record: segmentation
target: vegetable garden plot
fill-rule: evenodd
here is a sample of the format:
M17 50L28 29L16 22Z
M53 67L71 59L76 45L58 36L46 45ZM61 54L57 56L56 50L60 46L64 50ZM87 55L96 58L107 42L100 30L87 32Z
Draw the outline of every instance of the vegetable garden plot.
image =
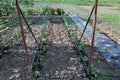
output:
M65 12L72 13L82 16L83 19L86 20L86 18L89 13L88 8L90 8L92 4L91 2L90 5L89 5L89 1L85 1L86 4L87 2L89 6L82 5L78 6L72 5L69 5L67 8L65 3L63 6L64 1L66 4L66 1L62 0L57 2L61 2L59 8L57 8L58 4L54 3L51 4L48 0L43 1L43 3L37 4L39 5L34 4L34 1L32 4L32 0L28 1L29 0L22 0L18 2L18 0L16 0L16 5L17 7L18 15L19 13L19 8L21 8L23 11L20 10L20 13L24 19L24 20L21 24L25 26L27 24L28 28L25 28L25 34L26 42L25 41L24 36L23 39L25 44L27 42L27 46L30 53L27 57L30 55L30 60L31 58L33 62L29 62L29 59L27 64L31 63L32 65L32 70L28 70L25 59L23 49L23 45L22 45L20 32L18 29L18 31L14 28L10 30L10 28L4 27L4 25L0 26L0 29L2 29L2 37L3 39L5 33L9 35L9 30L12 35L11 39L14 46L13 46L8 50L9 56L7 55L0 60L1 62L0 67L0 75L1 73L0 79L4 80L10 79L14 80L12 79L19 80L17 79L30 80L30 79L34 80L33 77L36 78L43 80L72 80L70 79L80 80L78 79L84 80L82 79L88 80L89 77L90 79L91 80L97 80L95 79L101 80L105 79L106 80L108 79L119 80L109 77L106 76L108 70L109 71L111 75L107 74L110 76L113 76L117 74L118 71L110 70L109 65L103 64L99 64L98 59L97 59L98 55L92 55L94 56L93 60L95 59L98 61L93 61L92 64L94 64L94 62L97 62L97 65L91 65L91 69L89 69L89 66L88 61L90 61L91 62L85 52L89 52L90 51L86 49L86 46L89 47L89 43L88 39L84 38L82 43L79 39L81 34L81 33L79 29L76 25L69 17ZM9 16L14 15L10 12L14 10L9 11L9 4L6 8L2 6L2 12L0 12L0 16L5 16L3 15ZM4 23L3 21L2 24L6 23L5 24L10 26L10 27L15 25L11 24L7 19ZM99 77L100 75L97 69L99 65L101 72L103 73L102 77ZM86 36L88 33L91 34L90 30L93 30L89 28L88 28L86 33L85 31ZM47 19L44 18L44 20L39 20L39 17L43 17L43 16L47 16ZM107 53L109 51L108 44L106 48L106 45L104 49ZM13 23L18 24L18 21L13 19ZM115 55L110 58L114 59L117 59L116 55ZM7 38L4 40L2 39L3 42L6 43L8 39ZM66 15L69 21L70 19L70 22L64 19ZM13 38L21 39L17 42L15 42L16 39ZM50 23L49 21L47 26L48 17L51 21ZM91 39L91 35L88 35L89 39ZM60 15L63 17L63 22L62 20L60 16ZM14 31L15 29L15 34L10 31ZM8 1L6 0L2 0L2 2ZM32 29L28 26L32 25ZM83 21L81 19L81 21L77 20L79 22ZM39 23L36 26L35 23ZM101 40L97 40L100 42L101 44ZM25 19L24 16L26 17L27 21ZM15 1L9 1L11 2L15 2ZM4 10L8 10L6 11L4 13ZM32 36L29 34L31 32ZM97 37L98 39L102 37ZM26 50L26 55L27 53L27 48ZM7 75L5 71L9 72L7 73ZM96 0L96 4L97 4L97 0ZM81 3L81 1L79 2L77 3ZM63 14L61 15L61 11ZM70 23L74 23L73 25ZM19 35L19 37L17 36L15 35ZM96 38L95 41L97 41ZM32 32L33 29L33 34ZM35 33L35 38L34 36ZM101 61L104 62L106 61ZM20 2L20 6L19 5Z
M95 38L95 42L94 43L101 55L109 62L113 64L116 68L120 68L120 62L119 64L120 60L120 53L119 49L120 51L120 46L113 41L108 37L103 34L102 34L98 32L96 32ZM86 22L77 16L72 14L68 15L71 17L73 21L77 24L79 28L83 31L84 27L84 26L86 23ZM92 35L92 28L91 27L87 27L86 31L85 32L85 36L87 36L87 38L91 40L92 38L91 33Z
M13 46L7 51L8 55L4 55L2 59L0 59L0 79L3 80L10 80L8 79L15 80L13 79L17 80L21 79L30 80L31 76L32 76L31 73L33 73L29 70L28 70L25 58L24 50L22 41L22 37L21 36L16 40L18 41L13 42L14 46ZM43 27L44 27L48 18L46 17L40 17L37 24L36 22L34 25L35 26L31 26L34 33L37 39L38 41L39 39L41 34L40 34L42 26ZM36 46L36 42L35 44L34 40L30 34L31 33L27 30L25 31L26 37L26 41L28 45L28 48L30 53L31 59L32 59L35 52L38 48ZM9 34L8 32L7 34Z
M46 61L42 62L43 68L43 70L41 70L41 74L40 78L37 79L48 80L67 80L74 79L76 80L83 79L83 78L87 80L85 73L83 69L84 68L82 63L79 61L81 60L76 54L76 50L73 49L73 45L71 40L66 29L60 16L55 16L53 17L52 17L50 26L49 27L49 35L47 37L47 42L46 44L47 48L47 52L45 54L45 60Z

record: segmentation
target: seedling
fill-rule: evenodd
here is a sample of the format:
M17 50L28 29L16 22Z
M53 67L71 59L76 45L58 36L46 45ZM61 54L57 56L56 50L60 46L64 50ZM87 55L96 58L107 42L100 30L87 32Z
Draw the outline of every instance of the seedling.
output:
M109 47L104 47L104 50L107 52L109 52Z
M48 34L47 30L46 32L45 30L44 35L47 36Z
M73 42L77 42L77 38L76 37L72 37L73 41Z
M33 72L33 76L36 78L40 77L40 71L36 70Z
M70 31L70 36L73 36L74 34L74 32Z
M88 61L88 57L86 56L84 56L83 59L83 61L87 62Z
M8 50L10 47L10 43L7 43L6 45L5 43L4 50Z
M68 31L70 31L70 28L68 28Z
M78 48L79 51L83 51L83 49L81 45L79 45Z
M44 56L42 54L39 58L40 63L41 62L44 61Z
M21 36L21 32L19 31L18 30L16 34L19 38Z
M43 38L42 40L43 44L46 44L47 40L47 38Z
M42 51L45 52L47 51L46 46L43 46Z
M12 36L11 39L14 43L15 40L15 37Z
M48 26L45 28L46 32L49 30Z
M96 78L97 76L98 71L99 72L97 68L93 65L91 65L91 74L95 76Z
M115 60L119 58L119 56L118 56L114 54L114 55L111 56L111 58Z

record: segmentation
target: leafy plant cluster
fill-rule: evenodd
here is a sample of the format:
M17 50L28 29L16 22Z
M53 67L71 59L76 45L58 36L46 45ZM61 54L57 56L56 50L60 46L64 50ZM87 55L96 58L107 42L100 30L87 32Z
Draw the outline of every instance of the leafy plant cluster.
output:
M33 15L35 12L34 8L30 7L24 7L23 9L23 13L26 15Z
M61 15L63 13L64 14L65 13L63 9L59 8L57 8L57 9L46 6L43 6L39 8L38 11L39 14L42 15L48 14L53 15L55 14L55 12L59 15Z
M41 63L42 62L45 60L45 54L47 51L46 42L47 44L47 37L49 34L48 29L49 31L49 28L50 20L47 25L43 30L41 36L41 40L39 53L37 53L36 57L35 57L32 69L33 69L33 76L36 78L40 77L41 72L40 74L40 72L42 68L38 67L41 66L42 66Z
M68 31L68 32L70 35L73 41L76 45L77 51L81 52L79 53L85 53L83 48L82 45L77 45L76 43L76 39L75 41L73 37L75 36L73 32L72 31L72 30L69 24L68 23L66 16L67 15L62 15L63 20ZM93 64L91 67L91 72L90 70L92 77L91 75L91 79L89 80L107 80L109 79L105 76L98 77L97 75L99 71ZM82 54L82 59L87 65L88 63L88 56L84 54L84 55Z
M5 53L5 51L11 48L13 43L15 42L15 40L21 36L21 31L18 29L14 35L10 36L10 38L6 41L8 42L5 42L4 46L0 49L1 53L0 54L0 60ZM2 37L3 39L1 40L6 40L7 37L8 39L7 35L3 35L5 36L2 35Z
M12 14L15 14L16 12L16 4L15 0L1 0L0 3L0 16L4 16L2 15L8 16ZM33 0L19 0L19 3L23 5L28 5L33 4ZM30 15L32 10L31 9L27 11L30 12Z
M92 75L91 80L109 80L107 76L102 76L98 77L98 75L97 75L99 71L94 65L91 65L91 73Z
M77 38L75 36L75 32L73 31L72 30L69 24L68 23L66 16L67 15L62 15L63 20L65 24L69 34L72 40L76 46L78 52L84 52L84 50L82 46L82 45L77 44ZM85 55L82 56L84 62L88 63L86 62L88 62L88 57Z
M0 3L0 16L7 15L8 16L14 12L15 12L15 7L14 3L16 3L12 0L1 0Z

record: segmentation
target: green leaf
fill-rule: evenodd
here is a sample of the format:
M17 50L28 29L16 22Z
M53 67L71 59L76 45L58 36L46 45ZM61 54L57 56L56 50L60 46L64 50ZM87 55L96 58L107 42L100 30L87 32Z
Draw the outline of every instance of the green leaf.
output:
M83 51L82 45L81 47L79 44L78 49L79 51Z
M97 75L98 71L99 72L97 68L93 65L91 65L91 72L93 75Z
M42 54L39 59L40 63L42 61L44 61L44 56Z
M34 77L37 78L40 76L40 72L37 70L35 70L33 74Z
M43 45L42 51L45 52L47 51L46 47L44 46Z
M88 57L86 56L84 56L83 59L85 62L88 61Z
M43 38L42 40L43 44L46 44L47 40L47 38Z

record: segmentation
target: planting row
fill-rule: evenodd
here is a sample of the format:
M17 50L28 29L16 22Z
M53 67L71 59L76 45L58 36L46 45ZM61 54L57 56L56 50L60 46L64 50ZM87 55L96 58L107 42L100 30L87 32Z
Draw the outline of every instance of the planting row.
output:
M106 76L98 77L98 73L99 71L92 63L91 67L91 70L88 70L88 61L89 59L87 53L85 53L85 51L83 50L85 50L82 45L83 44L81 44L77 41L77 37L75 35L75 31L72 30L72 28L69 23L67 19L68 16L69 18L69 16L65 14L63 15L62 16L62 17L66 27L71 38L75 47L75 49L76 49L78 54L76 55L79 55L82 60L82 62L84 66L84 68L83 68L85 71L87 76L85 77L87 77L91 80L104 80L102 79L108 80Z
M115 68L120 68L120 62L119 64L120 60L120 53L119 55L120 51L120 45L119 45L112 40L112 39L105 35L96 31L95 40L95 42L94 43L100 54L104 59L106 59L107 62L112 63ZM68 15L70 16L73 21L77 24L79 28L83 31L84 27L84 26L86 23L86 21L85 21L79 17L73 14ZM92 34L91 36L92 32L92 27L91 26L87 26L86 30L84 34L90 41L92 38Z
M39 49L35 55L33 62L32 68L33 72L33 76L36 78L40 77L41 72L40 74L40 72L43 67L41 64L41 62L44 62L45 55L47 51L46 42L47 44L47 37L49 34L48 30L49 30L50 21L48 21L46 27L43 28L41 32L40 42Z
M5 51L9 49L16 40L21 37L21 32L19 28L18 29L19 22L17 18L13 19L9 18L11 19L9 19L4 23L5 22L1 23L0 28L1 37L0 42L1 43L0 50L0 58L2 58L2 57L5 53ZM25 18L27 19L29 24L30 25L34 24L41 18L38 17L37 19L36 17L30 20L28 20L29 18L30 17ZM26 26L24 26L24 29L25 33L28 29ZM25 25L25 24L24 20L23 23L23 25Z
M28 7L23 7L23 9L22 9L24 14L27 15L37 15L35 14L44 15L46 14L53 15L57 13L59 15L61 15L61 13L64 13L63 9L59 8L54 9L56 8L51 8L47 6L43 6L39 7L36 11L34 8Z

